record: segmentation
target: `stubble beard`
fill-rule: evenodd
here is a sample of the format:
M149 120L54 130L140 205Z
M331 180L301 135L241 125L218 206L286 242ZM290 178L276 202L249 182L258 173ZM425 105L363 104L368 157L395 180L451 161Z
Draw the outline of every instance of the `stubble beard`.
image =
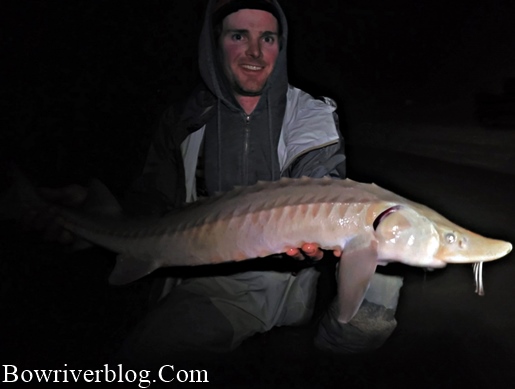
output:
M251 89L250 88L246 88L243 86L241 84L238 80L233 78L231 81L231 85L234 92L238 95L248 97L254 97L262 95L264 87L266 85L266 81L261 85Z

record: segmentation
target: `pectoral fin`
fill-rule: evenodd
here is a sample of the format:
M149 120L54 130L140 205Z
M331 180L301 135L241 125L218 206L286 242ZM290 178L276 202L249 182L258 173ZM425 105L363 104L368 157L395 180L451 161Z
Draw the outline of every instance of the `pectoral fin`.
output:
M150 259L133 257L126 254L121 254L117 256L117 261L115 267L110 276L109 279L110 284L117 285L121 285L129 283L147 275L159 267L157 261Z
M339 315L338 321L342 323L347 323L354 317L362 303L366 292L376 269L377 263L377 244L375 240L367 239L355 238L346 245L344 249L339 263L338 284Z

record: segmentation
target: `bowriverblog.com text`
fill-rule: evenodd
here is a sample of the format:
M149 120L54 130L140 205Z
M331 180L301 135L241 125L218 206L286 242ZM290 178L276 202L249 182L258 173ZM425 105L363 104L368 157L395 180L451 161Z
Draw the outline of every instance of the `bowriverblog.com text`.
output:
M165 383L209 383L207 370L185 370L179 369L173 365L163 365L157 371L153 372L149 370L138 370L124 369L122 363L112 367L105 363L102 368L94 370L80 369L72 369L66 364L60 369L42 369L24 370L20 369L15 365L6 364L2 366L2 378L1 383L5 384L36 383L127 383L137 384L139 388L146 388L150 387L152 383L158 382Z

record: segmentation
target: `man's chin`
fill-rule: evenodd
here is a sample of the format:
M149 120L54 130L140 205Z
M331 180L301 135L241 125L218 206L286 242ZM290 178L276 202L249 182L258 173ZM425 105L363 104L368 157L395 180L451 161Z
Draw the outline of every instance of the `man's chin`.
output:
M254 97L262 95L264 87L264 86L252 88L246 87L244 87L240 86L242 85L236 84L233 88L236 93L241 96L250 97Z

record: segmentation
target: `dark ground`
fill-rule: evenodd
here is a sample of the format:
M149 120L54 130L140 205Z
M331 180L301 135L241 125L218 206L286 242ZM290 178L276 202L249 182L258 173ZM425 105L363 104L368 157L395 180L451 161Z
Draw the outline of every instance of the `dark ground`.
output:
M472 6L470 2L408 1L328 2L306 1L301 9L296 1L282 1L291 23L290 74L292 83L316 95L329 95L337 100L347 145L349 178L373 182L432 207L459 224L485 235L515 242L515 117L513 84L504 80L515 77L513 3L498 0ZM0 15L5 32L2 42L4 79L0 104L5 131L0 132L1 163L14 159L44 185L84 181L97 175L119 194L129 183L155 120L165 105L188 91L195 79L195 49L199 19L202 14L202 1L172 2L153 0L133 8L130 3L13 1L11 10ZM212 387L229 387L456 388L512 388L515 377L515 253L484 266L485 297L475 296L472 269L466 264L431 272L404 266L388 266L389 271L406 276L397 315L399 326L383 348L367 355L345 357L318 352L311 344L315 326L276 329L248 340L236 352L209 363L190 367L207 369ZM98 248L71 254L17 229L14 224L2 221L0 247L0 362L24 369L101 368L135 322L143 315L150 282L144 280L125 287L110 287L106 281L114 262L113 255ZM169 362L186 369L184 360Z

